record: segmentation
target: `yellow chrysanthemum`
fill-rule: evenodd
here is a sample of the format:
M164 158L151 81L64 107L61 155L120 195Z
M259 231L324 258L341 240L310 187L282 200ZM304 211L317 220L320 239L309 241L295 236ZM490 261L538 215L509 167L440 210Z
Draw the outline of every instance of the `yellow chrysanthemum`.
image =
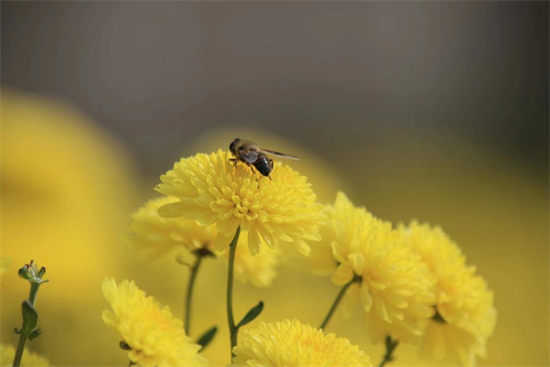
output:
M117 286L113 279L104 279L102 286L102 290L113 311L103 311L102 317L105 323L119 334L121 341L131 349L128 353L128 357L132 362L146 367L161 366L205 366L209 363L198 353L200 346L192 343L190 338L185 334L182 321L172 316L167 306L161 307L153 297L149 297L132 282L125 280Z
M432 228L428 225L414 222L407 227L401 225L399 230L405 242L420 254L427 265L436 278L436 284L435 288L437 313L427 330L421 349L421 354L424 358L439 361L448 361L468 366L476 365L476 356L486 356L486 341L492 334L495 326L497 313L493 305L493 292L488 289L486 281L480 276L475 274L475 268L466 265L466 259L458 247L441 228Z
M172 170L161 176L161 181L156 190L164 194L177 197L179 202L165 205L159 209L160 215L166 217L182 216L186 218L196 220L201 226L216 223L218 234L213 248L223 250L229 245L239 227L248 234L248 244L252 254L260 252L260 236L271 249L280 241L289 243L302 254L309 255L310 249L305 240L320 240L318 225L323 221L322 206L316 203L316 198L306 177L301 175L287 166L277 162L271 174L271 180L256 173L244 164L239 164L235 168L229 160L232 156L227 152L220 150L210 154L198 154L192 157L182 159L174 165Z
M7 271L9 268L11 264L11 259L4 259L0 260L0 276L4 275Z
M47 359L37 354L31 352L25 347L23 354L21 362L21 367L49 367L50 363ZM12 366L15 355L15 349L10 345L6 345L0 344L0 366L4 367L8 366Z
M393 230L390 223L379 220L363 208L356 208L343 193L338 193L334 206L327 206L324 211L328 217L327 225L321 229L322 241L312 245L311 257L300 260L304 267L318 275L332 275L332 281L337 285L343 286L353 281L346 291L343 308L346 315L350 315L358 301L366 313L367 327L373 341L378 342L388 335L397 340L417 343L429 319L434 314L433 307L435 300L433 292L434 280L427 267L416 253L399 241L399 234Z
M311 366L372 366L369 357L356 346L351 344L347 338L338 338L332 333L324 335L322 330L314 328L309 325L301 323L297 320L285 320L281 322L267 323L261 322L256 329L244 330L241 334L238 344L233 350L235 356L232 366L253 366L257 367L294 366L298 367Z
M277 268L279 264L279 254L277 250L268 248L253 256L248 249L247 242L249 238L245 235L240 237L238 245L235 252L234 269L234 277L242 284L250 283L258 288L269 287L277 276ZM225 250L227 256L230 250Z
M171 197L159 197L148 201L132 215L132 221L130 227L131 232L123 237L130 246L145 253L151 257L158 257L179 248L183 248L191 252L201 248L210 249L216 237L216 232L214 226L200 226L193 220L187 220L183 218L164 218L159 216L158 209L164 205L170 204L178 201L178 199Z

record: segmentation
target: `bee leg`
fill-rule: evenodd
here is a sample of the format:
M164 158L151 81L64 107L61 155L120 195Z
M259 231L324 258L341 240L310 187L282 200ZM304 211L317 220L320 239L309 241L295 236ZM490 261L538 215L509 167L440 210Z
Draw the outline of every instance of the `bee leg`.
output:
M237 165L238 162L236 158L230 158L229 161L232 162L233 162L233 167L234 169L238 166Z
M256 172L253 166L249 164L249 166L254 174L256 173Z
M269 159L270 166L273 171L274 163L273 159Z

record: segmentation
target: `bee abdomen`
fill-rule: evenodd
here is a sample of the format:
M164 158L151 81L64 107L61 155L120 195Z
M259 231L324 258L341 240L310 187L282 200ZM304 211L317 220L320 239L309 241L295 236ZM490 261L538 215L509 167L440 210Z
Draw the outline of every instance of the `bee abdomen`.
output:
M268 177L271 172L271 166L269 160L266 156L259 156L255 162L253 164L256 168L262 175Z

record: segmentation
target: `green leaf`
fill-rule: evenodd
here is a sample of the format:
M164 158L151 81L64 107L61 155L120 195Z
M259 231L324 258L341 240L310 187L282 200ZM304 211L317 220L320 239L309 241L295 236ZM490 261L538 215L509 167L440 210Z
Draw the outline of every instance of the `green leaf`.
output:
M257 305L250 310L245 316L236 326L236 328L239 328L249 323L259 316L262 311L263 311L264 305L262 301L260 301Z
M41 329L35 329L37 330L33 330L29 336L29 340L31 340L31 341L37 337L42 333Z
M22 304L23 326L20 332L25 335L30 336L32 331L36 327L38 319L38 315L36 311L29 301L25 300Z
M203 349L212 341L216 334L218 329L216 325L206 332L198 339L197 344L201 345L201 350Z

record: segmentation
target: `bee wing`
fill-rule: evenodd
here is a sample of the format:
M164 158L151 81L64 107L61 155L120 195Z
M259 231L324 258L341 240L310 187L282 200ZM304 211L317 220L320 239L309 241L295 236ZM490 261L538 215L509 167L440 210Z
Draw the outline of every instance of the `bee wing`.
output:
M239 150L239 153L242 158L247 162L249 163L253 163L257 160L258 156L258 152L257 151L242 149L244 150Z
M262 148L262 151L268 154L281 157L284 158L294 160L299 160L299 157L271 150L265 149Z

